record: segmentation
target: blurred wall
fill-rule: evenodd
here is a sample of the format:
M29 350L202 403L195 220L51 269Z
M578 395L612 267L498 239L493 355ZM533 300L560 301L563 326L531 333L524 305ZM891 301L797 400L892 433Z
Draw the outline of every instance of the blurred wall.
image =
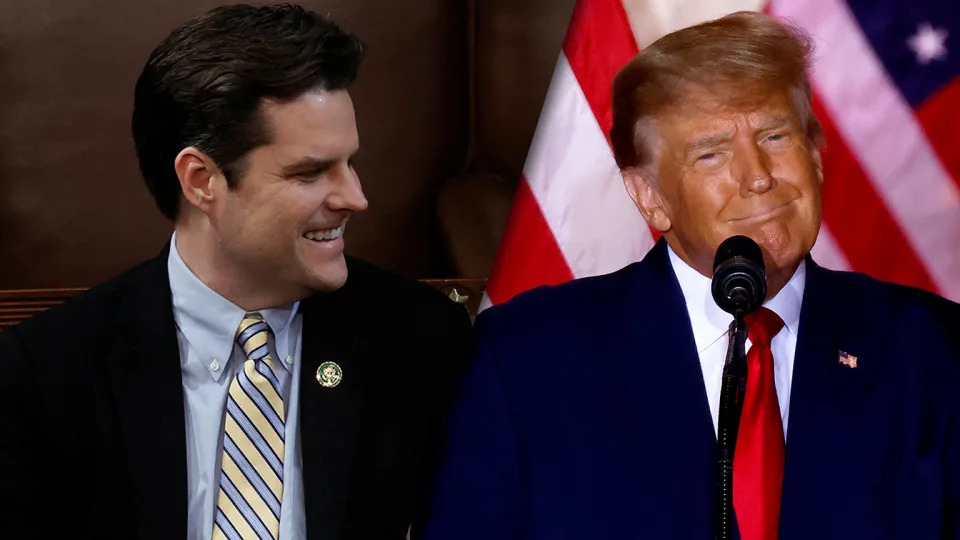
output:
M129 126L134 82L152 48L178 24L222 2L204 1L35 0L0 3L0 225L0 289L91 286L158 252L172 229L156 209L139 176ZM371 207L353 219L347 238L348 252L414 278L453 276L459 272L441 231L436 202L441 186L466 171L487 171L500 180L501 194L518 179L574 0L475 0L327 0L301 2L308 7L329 15L344 28L358 34L370 47L352 92L357 111L362 151L357 167ZM482 272L490 255L481 256L470 272Z
M495 171L514 181L519 179L527 152L560 51L575 0L476 0L476 79L474 84L476 100L476 151L472 165L478 169Z
M470 27L473 31L471 53L471 136L469 168L443 183L438 208L447 253L456 276L486 277L496 254L511 202L541 110L575 0L477 0L470 5Z

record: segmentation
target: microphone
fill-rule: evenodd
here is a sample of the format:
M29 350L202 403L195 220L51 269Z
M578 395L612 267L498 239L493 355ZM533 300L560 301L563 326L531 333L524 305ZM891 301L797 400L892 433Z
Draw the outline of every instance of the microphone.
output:
M721 309L735 316L730 325L728 349L723 372L718 419L717 536L720 540L730 540L734 537L733 480L733 461L741 413L746 390L747 372L745 353L747 330L744 316L760 307L765 299L767 291L765 269L761 251L758 245L748 237L739 235L728 238L719 245L715 256L711 289L714 300Z
M737 235L728 238L721 243L717 250L713 267L714 271L711 286L712 296L719 307L739 319L760 307L765 299L767 290L765 268L760 248L753 240L745 236Z

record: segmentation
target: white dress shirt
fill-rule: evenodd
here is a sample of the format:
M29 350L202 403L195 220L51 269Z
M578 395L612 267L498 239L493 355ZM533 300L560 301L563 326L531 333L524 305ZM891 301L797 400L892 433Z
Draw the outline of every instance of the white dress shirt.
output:
M230 384L246 359L245 354L234 341L235 332L245 314L244 310L224 298L204 284L186 265L178 253L175 233L170 244L168 266L174 317L177 329L185 407L188 502L188 540L211 539L219 486L224 411ZM274 364L286 410L283 482L279 535L281 539L306 538L300 449L298 433L300 355L302 318L298 312L298 302L291 305L259 311L275 334L269 345L279 361Z
M684 262L672 249L668 249L670 261L683 293L699 357L715 433L718 429L718 420L723 368L728 346L728 328L734 317L718 307L713 299L711 291L711 279L704 276ZM805 283L805 262L801 262L796 272L776 296L762 305L775 313L785 322L785 327L772 339L771 348L774 364L774 376L785 437L787 432L790 393L801 305ZM748 338L746 351L750 349L751 343Z

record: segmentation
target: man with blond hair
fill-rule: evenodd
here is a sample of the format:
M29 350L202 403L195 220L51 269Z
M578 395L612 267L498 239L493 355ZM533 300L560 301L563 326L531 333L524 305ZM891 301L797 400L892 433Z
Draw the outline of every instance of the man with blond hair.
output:
M925 292L819 267L810 256L821 222L821 129L811 109L807 66L811 47L805 34L761 13L737 13L663 36L625 66L614 82L612 143L628 194L648 224L663 236L644 259L613 273L531 291L486 311L477 319L477 351L450 423L448 446L426 535L430 539L531 539L716 538L718 513L717 428L722 374L731 319L711 298L713 263L718 246L730 236L747 235L759 245L766 266L767 295L762 307L748 316L747 385L733 466L733 500L737 532L743 540L872 538L960 539L960 306Z

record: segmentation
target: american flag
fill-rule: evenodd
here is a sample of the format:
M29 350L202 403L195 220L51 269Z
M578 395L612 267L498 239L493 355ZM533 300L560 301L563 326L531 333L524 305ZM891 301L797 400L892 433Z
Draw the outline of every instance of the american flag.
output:
M811 79L814 90L814 109L824 127L824 221L812 257L827 268L864 272L882 280L916 286L960 302L960 5L954 0L680 0L671 3L643 0L578 0L562 47L481 308L505 301L518 293L540 285L611 272L643 257L655 239L626 193L610 147L611 108L610 87L616 72L643 47L671 31L743 9L764 11L804 28L814 39L816 50Z

